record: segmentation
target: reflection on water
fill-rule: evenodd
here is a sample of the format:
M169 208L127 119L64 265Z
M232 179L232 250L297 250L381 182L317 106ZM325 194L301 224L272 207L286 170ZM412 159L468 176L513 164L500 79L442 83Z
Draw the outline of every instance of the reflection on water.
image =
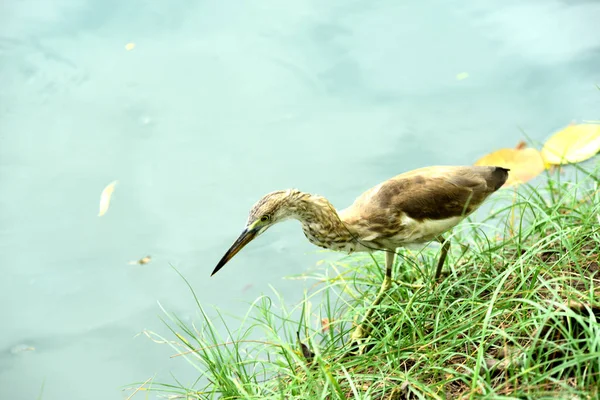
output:
M593 84L600 83L598 18L600 7L596 2L510 1L492 6L481 2L355 2L265 1L233 2L147 1L32 0L2 3L0 17L0 262L3 278L0 282L2 332L0 347L0 398L35 398L44 384L43 399L76 398L98 399L123 398L119 386L153 377L169 379L170 371L185 380L195 377L183 361L169 359L170 351L136 335L145 328L163 332L156 301L185 318L195 318L190 295L170 264L176 266L196 289L204 306L214 304L230 313L243 312L247 303L274 285L291 303L302 296L302 282L281 279L337 254L319 252L307 242L295 222L277 226L248 246L221 273L209 279L213 267L244 225L249 207L266 192L291 187L325 195L339 208L347 207L360 192L404 170L432 164L468 164L496 147L512 147L526 134L539 141L572 120L597 118L600 97ZM111 181L119 180L107 214L97 218L100 191ZM129 264L150 254L152 263ZM134 42L136 47L128 52L124 45Z

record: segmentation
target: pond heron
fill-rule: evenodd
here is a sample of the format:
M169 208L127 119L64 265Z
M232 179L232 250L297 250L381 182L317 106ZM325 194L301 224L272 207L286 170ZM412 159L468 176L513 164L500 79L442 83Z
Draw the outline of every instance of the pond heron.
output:
M352 334L352 339L359 340L369 335L365 323L392 284L392 271L397 248L409 245L424 244L436 240L442 245L440 257L435 272L435 280L439 278L451 243L441 236L478 208L488 196L499 189L508 178L508 169L494 166L431 166L403 173L381 183L361 194L350 207L338 212L326 198L292 189L277 191L267 194L252 207L244 230L218 263L211 275L217 272L246 245L273 225L284 220L293 219L300 221L305 235L311 243L324 248L350 253L361 252L385 251L386 272L380 291L359 327Z

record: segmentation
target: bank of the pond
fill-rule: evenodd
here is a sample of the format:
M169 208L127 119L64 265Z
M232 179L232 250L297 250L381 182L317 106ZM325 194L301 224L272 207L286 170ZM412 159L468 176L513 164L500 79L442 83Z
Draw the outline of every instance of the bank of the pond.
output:
M383 278L381 269L374 261L382 262L380 254L373 260L365 256L348 257L332 265L322 265L306 275L315 280L314 288L300 304L289 307L278 295L259 297L237 326L227 326L228 338L217 335L225 329L212 310L205 310L197 303L200 314L194 325L184 323L171 314L167 322L174 335L164 339L199 372L196 384L147 381L142 388L190 399L291 399L373 399L502 397L521 398L597 398L600 379L600 274L600 197L597 174L593 173L574 182L562 182L555 177L543 188L520 187L516 192L505 189L486 220L463 222L453 233L453 250L448 263L451 274L438 285L429 282L438 248L409 253L396 264L396 276L404 281L423 284L422 289L397 285L377 310L380 323L373 327L372 347L366 354L341 357L347 350L348 335L375 295Z

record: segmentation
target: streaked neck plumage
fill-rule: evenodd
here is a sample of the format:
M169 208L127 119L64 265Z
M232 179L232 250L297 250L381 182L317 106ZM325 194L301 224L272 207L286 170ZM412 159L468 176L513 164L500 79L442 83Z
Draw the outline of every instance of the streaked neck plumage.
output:
M333 250L350 252L357 251L356 235L350 227L342 221L337 211L329 201L323 197L298 191L295 191L290 194L286 208L290 218L298 219L301 223L304 234L311 243L321 247Z

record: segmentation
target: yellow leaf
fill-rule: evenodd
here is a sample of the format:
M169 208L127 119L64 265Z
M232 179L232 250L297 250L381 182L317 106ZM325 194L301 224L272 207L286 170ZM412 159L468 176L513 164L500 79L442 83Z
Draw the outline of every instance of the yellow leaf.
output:
M533 148L524 148L523 144L519 143L516 148L503 148L484 156L476 161L474 165L483 165L504 167L510 169L508 178L503 186L506 187L512 186L527 182L541 173L545 168L544 160L538 150Z
M135 264L143 265L149 263L151 260L151 256L149 255L138 260L129 262L130 265L137 265Z
M546 163L556 165L581 162L590 158L600 151L600 124L577 124L567 126L566 128L556 133L545 143L541 153Z
M107 211L109 207L112 194L113 194L115 186L116 185L118 181L113 181L108 185L104 188L101 194L100 201L99 213L98 216L103 216Z
M456 77L457 80L463 80L469 77L469 74L465 72L464 72L457 74Z
M135 47L135 43L134 43L130 42L132 43L128 43L125 45L125 49L128 51L130 51L134 49Z
M137 262L142 265L145 264L149 263L151 261L151 257L150 256L146 256L142 258Z

